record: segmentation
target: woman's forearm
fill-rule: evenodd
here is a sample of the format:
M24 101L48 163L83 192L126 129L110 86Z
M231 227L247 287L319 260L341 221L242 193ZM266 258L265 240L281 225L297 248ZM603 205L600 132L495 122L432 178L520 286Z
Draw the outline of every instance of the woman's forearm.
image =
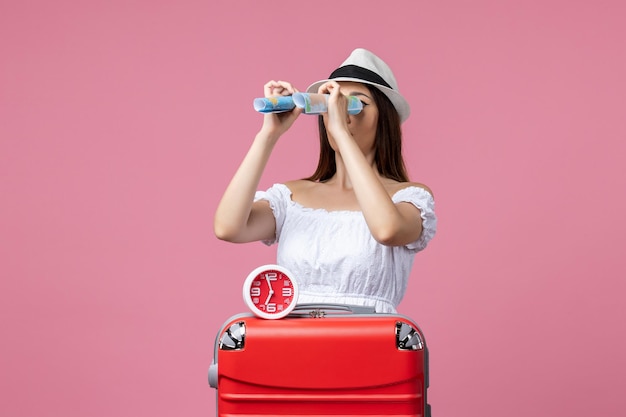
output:
M388 191L372 166L352 138L347 137L341 138L339 134L336 139L340 149L341 156L358 202L367 224L374 238L382 244L393 246L406 244L418 238L421 231L421 218L417 209L412 207L402 209L392 201Z
M259 184L261 177L276 141L273 137L261 131L256 136L250 148L226 189L216 209L214 221L214 233L220 239L230 241L243 241L254 240L250 233L251 230L259 231L259 223L263 219L257 218L251 221L254 196Z

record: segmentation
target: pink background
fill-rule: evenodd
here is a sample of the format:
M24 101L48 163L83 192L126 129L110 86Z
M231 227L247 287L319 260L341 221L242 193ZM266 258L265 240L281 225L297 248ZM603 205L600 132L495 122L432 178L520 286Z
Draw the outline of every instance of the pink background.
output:
M251 104L269 78L290 80L300 88L328 75L356 46L374 50L394 68L401 90L412 104L412 115L405 124L407 160L412 179L428 184L435 192L441 228L429 248L417 257L409 290L399 310L420 322L431 348L431 400L435 416L619 416L626 407L624 326L626 203L626 31L623 26L626 9L621 0L461 1L362 1L272 2L100 0L36 1L0 4L0 375L0 416L214 416L215 392L206 382L216 332L228 317L245 309L239 289L246 275L258 265L274 262L274 249L259 244L233 245L217 241L211 232L215 204L261 123ZM303 116L277 147L261 186L310 174L316 162L315 120Z

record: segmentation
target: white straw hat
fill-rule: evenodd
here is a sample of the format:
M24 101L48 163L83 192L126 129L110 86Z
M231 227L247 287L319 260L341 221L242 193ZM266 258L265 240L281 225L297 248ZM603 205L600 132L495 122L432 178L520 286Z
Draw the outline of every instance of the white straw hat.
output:
M368 50L361 48L357 48L350 55L327 79L318 81L309 86L306 91L309 93L317 93L320 86L330 80L337 81L349 81L358 82L374 86L384 93L390 100L399 114L401 122L404 122L408 117L410 113L410 107L408 103L399 92L396 80L389 66L378 57Z

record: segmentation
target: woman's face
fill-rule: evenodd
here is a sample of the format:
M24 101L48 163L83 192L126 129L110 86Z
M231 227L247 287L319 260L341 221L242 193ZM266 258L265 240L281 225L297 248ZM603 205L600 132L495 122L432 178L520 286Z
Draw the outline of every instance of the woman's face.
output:
M364 84L353 82L338 82L341 93L347 96L356 96L363 104L363 109L359 114L347 116L348 130L365 155L373 154L375 147L375 142L378 119L378 108L369 90ZM333 139L329 133L328 137L331 146L336 152L337 150ZM327 124L327 115L324 113L324 123Z

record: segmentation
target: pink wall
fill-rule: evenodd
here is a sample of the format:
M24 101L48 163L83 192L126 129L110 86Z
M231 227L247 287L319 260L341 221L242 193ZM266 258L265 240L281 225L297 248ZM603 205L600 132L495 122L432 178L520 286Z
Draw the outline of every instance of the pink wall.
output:
M432 186L437 202L441 229L430 247L416 258L410 289L399 311L420 321L432 350L431 398L436 416L618 416L626 406L623 385L626 345L624 337L626 170L626 37L623 1L435 1L357 2L319 1L307 9L293 9L298 2L124 1L4 2L0 7L0 359L0 416L213 416L214 392L205 382L215 334L226 318L245 309L239 290L245 276L257 266L274 261L274 249L259 244L229 245L212 237L212 215L220 195L261 121L250 104L268 78L288 79L301 88L326 75L355 47L368 47L390 62L414 112L405 125L407 156L412 178ZM262 185L310 174L315 162L315 120L303 116L279 145Z

